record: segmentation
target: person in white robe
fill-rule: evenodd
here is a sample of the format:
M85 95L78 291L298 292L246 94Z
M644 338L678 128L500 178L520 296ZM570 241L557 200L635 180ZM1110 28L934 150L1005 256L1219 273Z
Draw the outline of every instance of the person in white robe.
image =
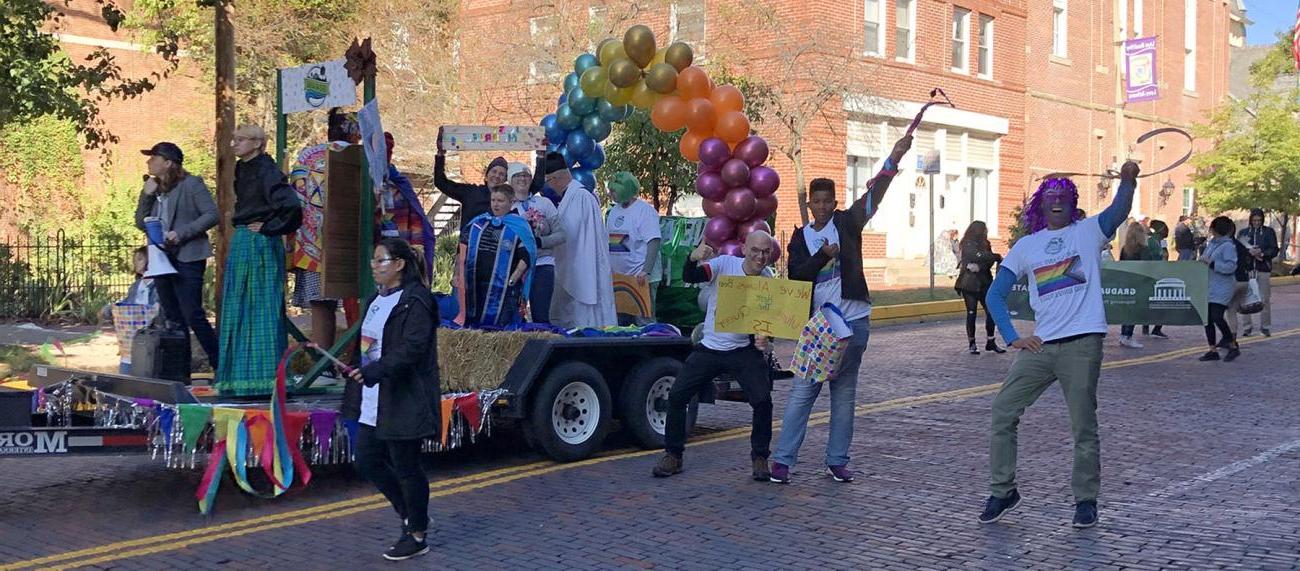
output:
M545 184L563 196L557 208L567 241L555 248L555 284L550 317L553 324L569 329L593 327L597 328L617 325L611 273L608 257L608 237L599 202L595 196L571 175L562 156L557 153L549 153L545 162Z

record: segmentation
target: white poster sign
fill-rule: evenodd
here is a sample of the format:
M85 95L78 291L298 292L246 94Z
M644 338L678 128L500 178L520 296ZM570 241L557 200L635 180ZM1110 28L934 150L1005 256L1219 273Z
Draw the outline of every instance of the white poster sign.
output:
M309 64L280 70L281 82L282 110L286 114L351 105L356 103L356 86L349 76L344 66L346 59L338 59L325 62Z

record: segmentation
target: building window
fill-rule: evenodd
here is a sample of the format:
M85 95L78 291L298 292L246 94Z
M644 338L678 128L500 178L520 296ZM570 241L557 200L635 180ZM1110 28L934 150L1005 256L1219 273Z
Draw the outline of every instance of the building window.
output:
M970 11L959 7L954 7L953 12L951 38L952 45L951 50L951 70L958 73L969 73L969 49Z
M1068 37L1068 0L1053 0L1052 31L1052 55L1061 58L1068 58L1068 53L1067 39Z
M554 53L558 45L558 15L547 15L531 18L529 22L530 34L532 43L537 52L535 58L530 64L530 77L532 81L537 82L551 80L560 77L559 68L556 63Z
M685 42L692 47L697 61L703 57L706 34L706 12L703 0L680 0L672 4L670 27L670 42Z
M589 51L593 51L600 41L611 34L608 24L608 6L592 6L588 8L588 25Z
M1184 187L1182 191L1182 214L1184 215L1191 216L1195 210L1195 190L1191 187Z
M987 78L992 78L993 36L993 17L981 14L979 21L978 56L978 67L977 72L980 77Z
M871 56L882 56L884 49L883 36L881 29L884 21L882 0L864 0L864 17L865 21L864 32L865 37L864 54Z
M1141 37L1143 32L1144 0L1133 0L1133 25L1134 37Z
M867 190L866 184L873 178L879 159L874 157L847 155L845 190L845 195L843 199L846 205L851 204L863 196ZM869 230L873 229L870 220L865 228Z
M914 60L915 42L914 32L915 26L915 0L895 0L896 13L895 18L895 58L909 62Z
M1197 0L1185 0L1185 38L1184 47L1185 53L1184 68L1184 89L1188 91L1196 91L1196 50L1197 36L1196 32L1197 22Z

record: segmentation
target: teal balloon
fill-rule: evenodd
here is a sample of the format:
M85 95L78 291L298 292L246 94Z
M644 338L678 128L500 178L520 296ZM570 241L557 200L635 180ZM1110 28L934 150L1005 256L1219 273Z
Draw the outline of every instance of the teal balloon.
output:
M606 121L611 122L618 122L623 120L628 116L628 112L632 107L629 105L615 105L602 98L598 100L597 107L597 112L600 117Z
M571 92L575 88L579 86L579 74L571 73L564 78L563 86L566 93Z
M607 138L611 131L611 123L594 113L585 116L583 119L583 132L594 141L600 142Z
M587 69L600 65L598 59L595 55L588 53L584 53L576 58L574 64L574 68L576 75L580 77Z
M558 107L556 114L556 124L565 131L572 131L580 128L582 123L582 119L581 115L575 113L567 103Z
M574 113L580 116L585 116L592 113L596 110L596 99L585 94L581 87L576 87L569 92L569 98L567 103Z

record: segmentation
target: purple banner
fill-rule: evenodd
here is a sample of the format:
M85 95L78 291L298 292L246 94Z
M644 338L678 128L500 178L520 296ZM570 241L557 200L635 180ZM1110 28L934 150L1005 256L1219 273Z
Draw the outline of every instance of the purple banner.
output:
M1130 39L1124 42L1124 47L1126 79L1126 102L1138 102L1155 100L1159 98L1156 69L1156 38L1152 37Z

